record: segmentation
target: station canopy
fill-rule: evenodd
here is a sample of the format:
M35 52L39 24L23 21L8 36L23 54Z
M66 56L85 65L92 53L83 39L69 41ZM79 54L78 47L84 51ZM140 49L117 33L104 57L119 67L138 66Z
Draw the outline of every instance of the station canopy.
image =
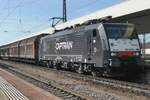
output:
M104 9L102 9L93 13L87 15L73 20L67 22L59 25L55 27L57 28L55 29L60 29L71 26L76 24L80 24L88 20L92 19L96 19L101 18L107 16L112 16L114 21L117 22L125 22L132 23L136 25L137 31L140 34L146 33L150 32L150 27L149 29L150 23L150 0L126 0L120 3Z

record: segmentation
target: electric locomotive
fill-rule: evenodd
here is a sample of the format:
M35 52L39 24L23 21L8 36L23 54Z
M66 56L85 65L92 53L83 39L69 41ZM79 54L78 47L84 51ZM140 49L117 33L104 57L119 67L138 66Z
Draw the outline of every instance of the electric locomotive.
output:
M67 29L56 32L54 34L43 37L40 39L39 60L41 62L45 62L50 67L56 67L57 69L64 68L77 71L78 73L82 73L87 72L93 73L97 72L101 74L106 73L110 73L113 71L119 70L119 72L123 69L128 69L130 68L126 66L132 65L140 65L141 59L141 47L140 45L138 36L136 32L135 27L133 24L127 23L111 23L98 20L91 20L77 27L71 28L67 28Z

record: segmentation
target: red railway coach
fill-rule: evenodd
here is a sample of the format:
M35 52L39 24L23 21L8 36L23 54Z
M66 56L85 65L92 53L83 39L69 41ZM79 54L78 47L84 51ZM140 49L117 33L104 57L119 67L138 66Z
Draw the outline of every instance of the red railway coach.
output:
M8 58L10 54L9 49L9 45L4 45L0 47L0 58L3 59L8 59Z
M4 59L9 59L14 61L18 61L25 62L34 63L38 64L39 59L38 55L39 56L38 52L39 50L39 42L40 38L48 34L42 34L28 38L15 42L12 43L7 45L1 46L0 47L0 58L2 59L6 58Z
M11 43L9 47L9 59L12 60L18 60L19 54L19 41L13 43Z

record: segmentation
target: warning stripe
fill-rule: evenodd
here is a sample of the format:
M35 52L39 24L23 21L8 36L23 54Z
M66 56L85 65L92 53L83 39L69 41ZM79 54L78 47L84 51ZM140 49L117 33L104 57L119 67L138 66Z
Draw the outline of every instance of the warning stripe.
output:
M1 77L0 78L0 88L5 94L9 99L10 100L30 100L25 96L13 86Z

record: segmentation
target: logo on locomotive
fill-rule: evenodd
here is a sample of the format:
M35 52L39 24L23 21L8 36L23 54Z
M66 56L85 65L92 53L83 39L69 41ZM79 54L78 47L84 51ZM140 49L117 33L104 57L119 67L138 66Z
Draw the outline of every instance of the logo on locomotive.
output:
M73 42L72 41L69 41L65 42L60 42L55 44L55 49L58 50L68 50L72 49L73 45Z

